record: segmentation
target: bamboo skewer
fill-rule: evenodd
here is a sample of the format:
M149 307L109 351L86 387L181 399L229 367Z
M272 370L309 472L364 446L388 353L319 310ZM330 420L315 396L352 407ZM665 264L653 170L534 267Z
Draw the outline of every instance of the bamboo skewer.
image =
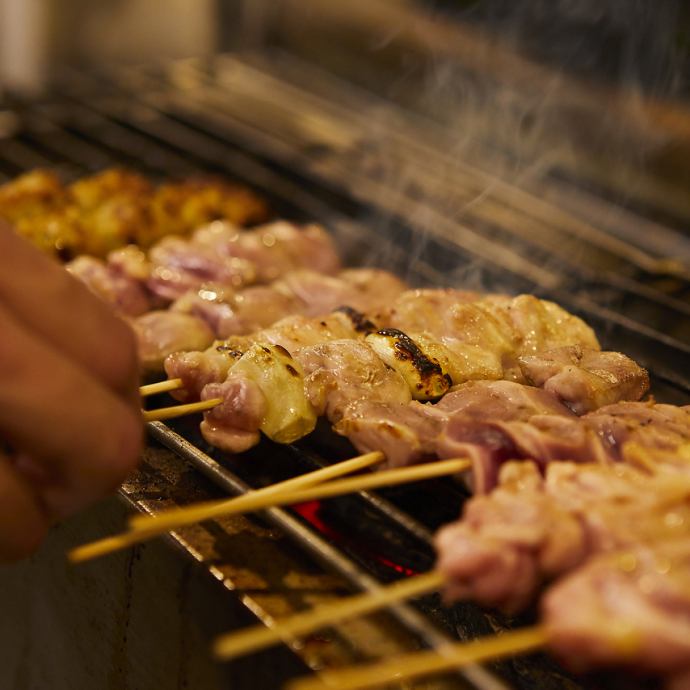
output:
M258 626L236 633L224 635L216 639L213 649L218 658L226 660L264 648L285 639L308 633L316 629L328 626L337 621L366 614L395 602L436 590L442 585L444 579L442 574L436 570L425 574L403 580L377 590L349 597L293 616L287 619L275 621L275 627L269 628Z
M174 378L146 385L140 387L140 396L145 397L159 393L177 390L183 387L183 381L179 378Z
M223 511L218 511L215 517L241 514L265 509L317 500L370 489L403 484L458 473L468 469L471 463L466 458L442 461L419 466L379 472L374 474L333 481L317 486L296 491L257 495L253 493L234 500L244 499L240 505L226 505ZM67 554L71 562L80 562L124 548L140 541L145 541L156 535L169 531L171 527L153 522L148 527L144 527L76 548ZM192 507L183 510L196 511L196 507Z
M130 520L131 531L96 541L76 548L68 553L69 560L76 563L92 559L147 540L178 527L191 524L222 515L227 515L242 511L243 506L254 501L258 497L275 496L282 492L304 488L380 463L385 458L381 452L375 451L262 488L238 497L216 501L209 501L186 508L165 511L159 516L133 516Z
M438 649L404 655L393 660L358 667L326 672L316 677L301 678L290 682L285 686L285 690L357 690L363 688L376 687L421 676L455 669L465 666L529 652L545 646L548 641L548 634L542 626L533 626L519 630L468 642L444 646Z
M469 468L470 462L464 459L451 459L417 466L394 469L335 481L320 482L318 486L288 491L257 491L235 499L204 503L200 506L194 506L172 510L169 515L144 517L131 521L132 531L140 531L147 533L154 529L167 532L173 527L191 524L213 517L220 517L239 513L324 499L350 493L377 488L397 485L461 472ZM273 489L279 485L274 485L269 489Z
M142 411L143 417L145 422L160 421L205 411L217 406L223 402L223 398L212 398L214 399L205 400L192 403L177 405L148 411L146 410Z
M244 503L259 496L274 496L281 493L294 491L325 482L341 476L382 462L386 457L379 451L375 451L283 481L271 485L234 498L209 501L184 508L177 508L161 512L154 515L132 515L129 520L129 526L133 531L146 530L154 525L159 528L169 529L199 522L224 515L227 509L233 510Z

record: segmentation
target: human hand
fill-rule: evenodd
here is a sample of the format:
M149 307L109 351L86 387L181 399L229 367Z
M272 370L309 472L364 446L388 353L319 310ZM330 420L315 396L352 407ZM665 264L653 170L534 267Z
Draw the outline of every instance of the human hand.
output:
M136 464L142 444L142 423L138 390L138 372L135 340L131 329L64 269L19 238L6 224L0 222L0 561L25 557L37 547L51 523L76 511L115 489Z

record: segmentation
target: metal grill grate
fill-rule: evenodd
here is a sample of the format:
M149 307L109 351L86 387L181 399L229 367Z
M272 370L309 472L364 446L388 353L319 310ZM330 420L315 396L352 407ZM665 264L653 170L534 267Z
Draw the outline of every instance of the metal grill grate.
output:
M419 283L456 285L469 280L491 289L532 292L552 298L579 313L596 329L606 347L627 352L651 370L656 397L667 402L687 402L690 389L687 363L690 352L690 244L674 230L626 211L605 214L616 227L600 228L592 221L608 202L551 180L543 190L522 190L443 155L443 133L391 111L383 114L389 124L374 141L367 131L367 113L383 110L370 97L314 80L316 95L229 56L208 64L184 63L158 69L136 68L105 75L71 72L62 76L54 93L39 101L11 103L6 136L0 139L0 181L33 167L50 167L69 179L113 165L130 166L157 178L216 171L252 184L271 199L279 212L291 217L317 219L332 229L348 263L381 263ZM389 560L412 570L426 569L432 563L431 530L456 516L465 494L460 488L436 481L420 489L401 489L334 500L322 509L329 521L350 531L354 540L335 549L313 529L284 510L271 511L267 517L359 588L373 588L377 579L391 579L396 573L353 543L380 533L375 546ZM155 424L152 434L193 462L225 490L235 493L267 482L254 465L199 450L205 446L194 425L181 420L171 428ZM466 638L507 624L469 605L447 612L428 600L422 610L437 622ZM341 452L327 437L279 451L286 472L316 466ZM429 645L438 646L448 639L413 608L399 605L392 613ZM543 661L533 667L509 671L510 683L531 688L537 672L540 687L560 687L563 678ZM462 674L464 687L499 688L502 681L479 668ZM386 170L392 165L415 171L402 189L391 186ZM658 254L648 242L633 244L636 233L647 238L652 231L660 237ZM572 212L574 198L581 203L578 214ZM675 257L667 261L663 249Z

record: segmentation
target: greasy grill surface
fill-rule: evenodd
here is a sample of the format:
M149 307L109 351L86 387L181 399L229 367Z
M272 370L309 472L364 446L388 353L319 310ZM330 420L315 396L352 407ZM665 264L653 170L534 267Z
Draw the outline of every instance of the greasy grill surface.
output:
M320 220L333 231L347 263L385 265L417 284L482 286L490 290L527 291L551 298L583 316L596 330L605 348L624 351L651 370L654 393L659 401L685 403L690 393L689 249L673 229L657 227L653 220L626 214L621 222L644 232L658 229L659 253L627 241L624 227L611 234L596 226L586 212L578 216L459 163L449 167L440 149L424 143L438 134L397 121L373 142L360 115L366 104L326 98L328 85L322 85L319 99L231 58L221 58L212 66L188 63L163 70L138 69L103 75L65 74L56 93L37 102L16 102L2 120L6 135L0 139L0 182L33 167L52 167L69 179L113 165L127 165L159 179L214 171L253 185L270 199L279 213L291 218ZM456 517L466 495L462 487L438 480L415 489L403 488L300 507L298 522L283 510L267 516L362 589L372 585L366 573L384 581L428 569L434 561L429 537L438 526ZM205 445L193 420L180 420L171 426L193 445L182 451L223 488L236 493L352 453L349 446L321 429L305 443L279 451L266 442L252 453L252 458L229 458ZM420 603L427 616L453 635L469 638L512 623L486 614L470 604L443 610L434 596ZM562 688L563 674L546 658L503 663L498 671L515 687ZM444 640L408 607L400 607L396 615L429 646ZM389 188L384 165L409 165L416 161L414 180L403 190ZM462 686L499 687L489 674L470 671ZM158 424L154 432L159 439L180 451L178 440ZM489 183L495 191L485 203L469 203ZM608 686L610 678L586 680L587 687ZM570 191L551 186L550 198ZM674 262L664 259L673 246ZM324 538L337 549L326 549ZM592 208L607 204L600 198Z

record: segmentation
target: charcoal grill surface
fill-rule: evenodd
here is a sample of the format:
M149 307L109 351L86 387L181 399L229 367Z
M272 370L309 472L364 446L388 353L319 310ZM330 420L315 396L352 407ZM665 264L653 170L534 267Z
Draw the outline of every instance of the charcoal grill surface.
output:
M272 201L278 213L294 219L321 221L332 231L347 263L384 265L416 284L467 286L514 292L527 291L555 300L581 315L595 328L605 348L625 351L649 368L658 400L686 404L689 394L690 243L675 230L655 225L657 221L621 211L606 216L644 229L658 228L661 247L675 247L673 261L623 230L598 227L591 213L571 214L572 198L584 199L584 191L550 180L547 194L519 189L475 167L443 157L443 132L424 122L402 117L361 92L347 92L319 77L312 94L262 65L223 55L212 61L123 69L104 74L72 71L61 76L54 92L39 100L12 102L1 122L6 130L0 141L0 182L36 166L55 169L69 180L116 164L132 167L159 179L205 172L220 173L253 185ZM432 531L458 514L465 495L461 487L438 481L419 487L346 497L318 507L317 514L272 510L264 516L359 590L430 568L433 562ZM229 458L205 445L192 419L150 426L151 435L192 463L223 490L236 494L346 455L350 449L324 435L278 451L266 442L249 458ZM440 646L455 636L467 639L517 623L483 613L471 604L444 610L432 596L415 607L400 604L390 612L425 645ZM500 665L498 674L517 687L557 688L570 683L548 659ZM499 688L504 684L495 673L471 668L457 676L458 687ZM416 173L403 190L389 187L384 166L407 166ZM387 124L375 141L368 132L366 114L375 109ZM589 194L583 207L601 209L609 202ZM140 500L139 509L155 510L155 501Z

